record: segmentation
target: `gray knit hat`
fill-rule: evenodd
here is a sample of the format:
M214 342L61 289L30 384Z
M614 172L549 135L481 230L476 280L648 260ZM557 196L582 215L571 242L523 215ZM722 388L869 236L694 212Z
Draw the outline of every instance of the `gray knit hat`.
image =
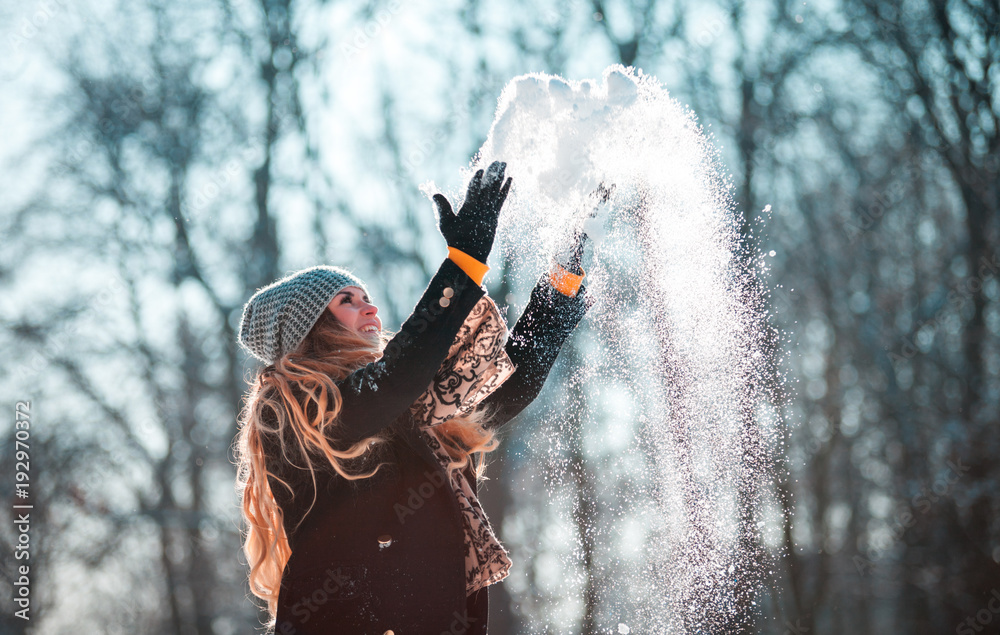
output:
M345 287L356 286L367 292L367 288L361 280L346 270L335 266L320 265L298 271L256 291L244 307L238 337L239 344L256 358L270 365L299 346L335 295Z

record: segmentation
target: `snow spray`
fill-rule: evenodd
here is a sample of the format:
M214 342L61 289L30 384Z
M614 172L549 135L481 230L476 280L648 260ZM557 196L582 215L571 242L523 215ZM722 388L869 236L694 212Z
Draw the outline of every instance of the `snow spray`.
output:
M497 242L516 290L529 287L602 203L608 207L602 236L585 262L587 290L598 300L584 321L594 343L580 356L585 393L626 383L632 404L628 422L616 421L614 412L584 415L580 426L599 425L598 417L631 427L635 441L624 451L641 457L640 491L631 498L627 515L640 517L645 531L641 557L602 581L602 588L618 589L622 611L603 607L598 632L687 633L736 632L753 613L764 560L761 536L770 479L768 454L781 440L767 385L773 365L767 347L766 310L760 277L767 266L748 246L716 151L690 112L674 99L652 77L618 65L605 70L602 80L573 81L538 73L516 77L504 88L488 138L464 176L497 160L505 161L514 184L501 217Z

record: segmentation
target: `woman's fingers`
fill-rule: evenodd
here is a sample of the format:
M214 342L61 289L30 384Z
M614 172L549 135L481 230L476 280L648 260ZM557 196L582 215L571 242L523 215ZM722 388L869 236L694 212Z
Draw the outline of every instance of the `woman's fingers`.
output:
M450 244L457 221L457 217L450 203L444 195L439 193L434 195L433 199L438 208L438 227L440 232Z
M438 193L433 196L433 200L438 208L439 224L452 221L455 217L451 204L443 194Z
M502 206L506 198L511 186L512 182L512 177L508 177L506 181L502 187L499 193L497 200L497 204L498 210Z
M512 184L512 178L508 177L505 182L499 180L497 189L492 194L490 201L491 207L496 215L498 216L507 196Z
M486 180L487 187L493 189L497 183L502 183L504 171L506 167L506 163L498 161L494 161L488 168L486 174Z
M495 203L496 199L503 184L504 173L506 166L506 162L494 161L487 169L483 183L483 191L484 199L491 203Z
M486 170L479 169L470 181L466 197L459 215L463 214L467 210L475 210L475 213L482 214L488 211L491 216L497 216L511 186L512 182L511 178L504 180L506 163L501 161L493 161ZM482 209L489 206L490 210Z
M482 188L484 171L480 168L474 175L469 184L467 191L467 199L475 199Z

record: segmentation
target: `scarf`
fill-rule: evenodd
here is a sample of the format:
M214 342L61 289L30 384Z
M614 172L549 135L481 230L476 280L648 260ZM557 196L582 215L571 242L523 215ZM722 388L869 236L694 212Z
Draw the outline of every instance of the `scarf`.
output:
M484 296L474 307L459 330L446 358L428 388L411 408L422 437L450 478L451 486L460 508L465 532L467 595L506 578L511 565L507 552L496 537L486 515L463 470L450 470L452 461L434 428L456 416L468 413L481 401L499 387L515 370L504 349L509 330L490 296Z

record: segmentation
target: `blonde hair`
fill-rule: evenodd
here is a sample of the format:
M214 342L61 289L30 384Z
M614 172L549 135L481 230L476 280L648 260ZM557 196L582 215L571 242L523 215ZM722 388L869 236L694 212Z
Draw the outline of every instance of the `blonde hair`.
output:
M289 484L267 468L264 438L272 439L271 447L281 447L280 462L294 464L299 458L304 461L313 481L313 500L303 519L316 502L316 461L331 466L339 476L349 480L369 478L384 464L379 463L367 471L355 469L359 462L351 459L377 458L376 450L387 444L387 436L380 434L361 440L346 448L335 449L329 440L337 425L342 398L335 382L380 357L387 341L386 336L376 340L363 337L341 325L330 311L325 310L298 349L259 371L251 382L235 443L237 474L236 485L244 521L243 548L250 567L248 578L251 592L266 602L270 618L269 627L274 627L282 574L292 552L284 528L282 511L276 502L268 482L269 476L290 490ZM476 409L467 415L457 416L434 429L451 460L448 470L464 469L475 454L479 458L474 470L476 478L482 478L485 465L481 459L498 445L493 433L484 426L489 414ZM304 395L303 402L296 398L293 388Z

